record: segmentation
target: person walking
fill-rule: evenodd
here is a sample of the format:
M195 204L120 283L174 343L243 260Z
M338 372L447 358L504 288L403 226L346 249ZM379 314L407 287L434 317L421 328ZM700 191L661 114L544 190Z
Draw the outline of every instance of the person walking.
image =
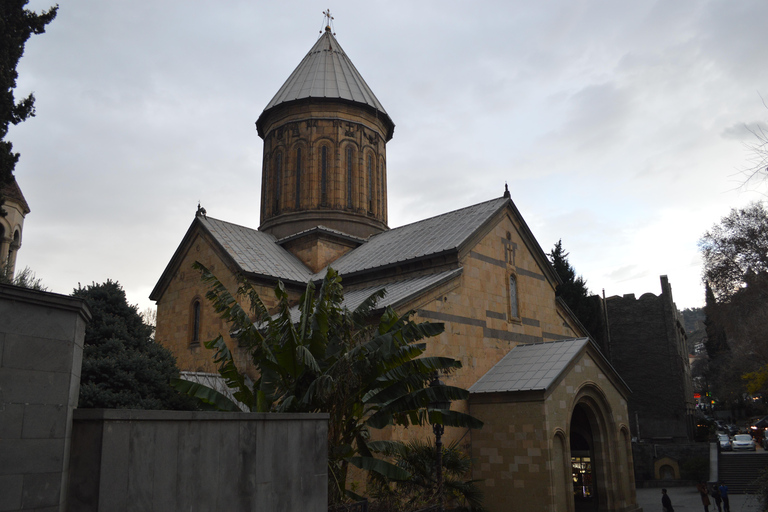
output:
M697 489L700 494L701 500L704 508L704 512L709 512L709 508L710 502L708 495L707 485L703 482L699 482L697 485Z
M661 492L662 492L662 496L661 500L663 509L663 512L674 512L673 505L672 507L671 500L667 494L667 489L662 489Z
M730 509L728 493L728 488L725 482L721 480L720 484L719 489L721 496L721 500L722 498L724 512L730 512Z
M721 504L722 500L721 493L718 486L717 482L714 482L710 490L710 495L714 499L718 512L722 512Z

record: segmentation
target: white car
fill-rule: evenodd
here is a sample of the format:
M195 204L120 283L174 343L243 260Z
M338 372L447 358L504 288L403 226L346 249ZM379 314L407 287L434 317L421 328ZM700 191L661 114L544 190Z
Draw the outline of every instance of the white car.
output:
M755 443L750 434L738 434L733 437L732 448L734 451L739 450L744 450L755 451L756 449Z

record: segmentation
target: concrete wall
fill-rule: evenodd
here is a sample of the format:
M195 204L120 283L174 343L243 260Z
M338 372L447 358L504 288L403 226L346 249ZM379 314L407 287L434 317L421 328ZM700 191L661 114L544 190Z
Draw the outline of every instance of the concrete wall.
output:
M71 418L78 399L85 323L90 319L90 312L81 300L65 296L0 285L0 511L17 510L56 511L63 507L68 476Z
M241 511L327 511L327 414L275 414L117 410L77 410L73 428L69 510L81 512L100 511L205 511L218 510Z

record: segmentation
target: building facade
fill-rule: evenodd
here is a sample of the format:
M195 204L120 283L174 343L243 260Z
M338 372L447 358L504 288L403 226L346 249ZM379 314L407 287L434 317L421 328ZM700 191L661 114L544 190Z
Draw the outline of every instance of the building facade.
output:
M204 300L205 288L191 264L199 260L233 291L239 275L253 284L268 308L274 306L272 288L280 279L291 297L297 300L309 281L321 281L329 264L341 274L348 305L383 288L387 293L378 306L416 312L416 319L444 322L446 331L428 342L427 355L446 355L462 361L463 368L446 378L446 383L470 389L470 400L452 406L482 419L487 426L477 433L447 428L446 441L459 440L477 461L474 476L481 479L489 510L505 510L511 502L529 510L571 511L584 505L595 510L636 510L626 403L630 391L555 292L559 279L507 191L500 197L394 229L387 227L386 143L393 135L395 125L327 28L258 119L257 129L264 142L260 228L254 229L209 217L200 209L152 293L158 307L156 339L173 350L182 371L214 372L211 354L199 344L228 330ZM383 436L401 440L432 435L427 429L389 429ZM241 349L230 339L240 369L251 371ZM536 354L536 366L519 366Z

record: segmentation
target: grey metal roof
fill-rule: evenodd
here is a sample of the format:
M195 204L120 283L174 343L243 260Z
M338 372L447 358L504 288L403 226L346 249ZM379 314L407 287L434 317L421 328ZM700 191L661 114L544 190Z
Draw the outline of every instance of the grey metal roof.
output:
M573 339L515 346L501 361L495 365L469 389L470 393L512 392L519 391L543 391L548 389L558 378L572 361L589 342L588 338Z
M199 221L244 271L296 282L306 282L312 277L312 273L299 259L276 243L276 238L270 234L242 226L211 218L200 216Z
M326 30L293 72L266 107L266 111L282 103L309 98L327 98L347 100L367 105L386 115L385 110L330 31Z
M317 226L300 231L277 240L277 243L282 245L286 242L314 233L325 233L335 237L342 238L359 243L364 243L366 239L354 236L341 231L330 228L323 225L317 225Z
M460 268L428 275L352 290L344 290L344 298L343 305L353 311L366 299L376 292L382 289L386 289L386 294L377 304L377 308L396 307L400 304L418 296L431 288L438 286L460 275L464 269ZM291 309L292 321L298 321L301 316L297 305Z
M508 199L502 197L383 232L373 236L364 244L343 256L331 264L336 271L343 275L406 261L459 248L484 223L506 204ZM314 276L316 279L324 277L325 269Z
M345 291L344 304L348 309L353 310L359 306L362 302L375 292L382 289L386 289L386 295L378 302L377 307L382 308L390 306L395 307L400 303L408 300L420 294L430 288L439 285L452 279L460 275L463 269L460 268L435 274L417 277L380 285L353 290L349 291Z

